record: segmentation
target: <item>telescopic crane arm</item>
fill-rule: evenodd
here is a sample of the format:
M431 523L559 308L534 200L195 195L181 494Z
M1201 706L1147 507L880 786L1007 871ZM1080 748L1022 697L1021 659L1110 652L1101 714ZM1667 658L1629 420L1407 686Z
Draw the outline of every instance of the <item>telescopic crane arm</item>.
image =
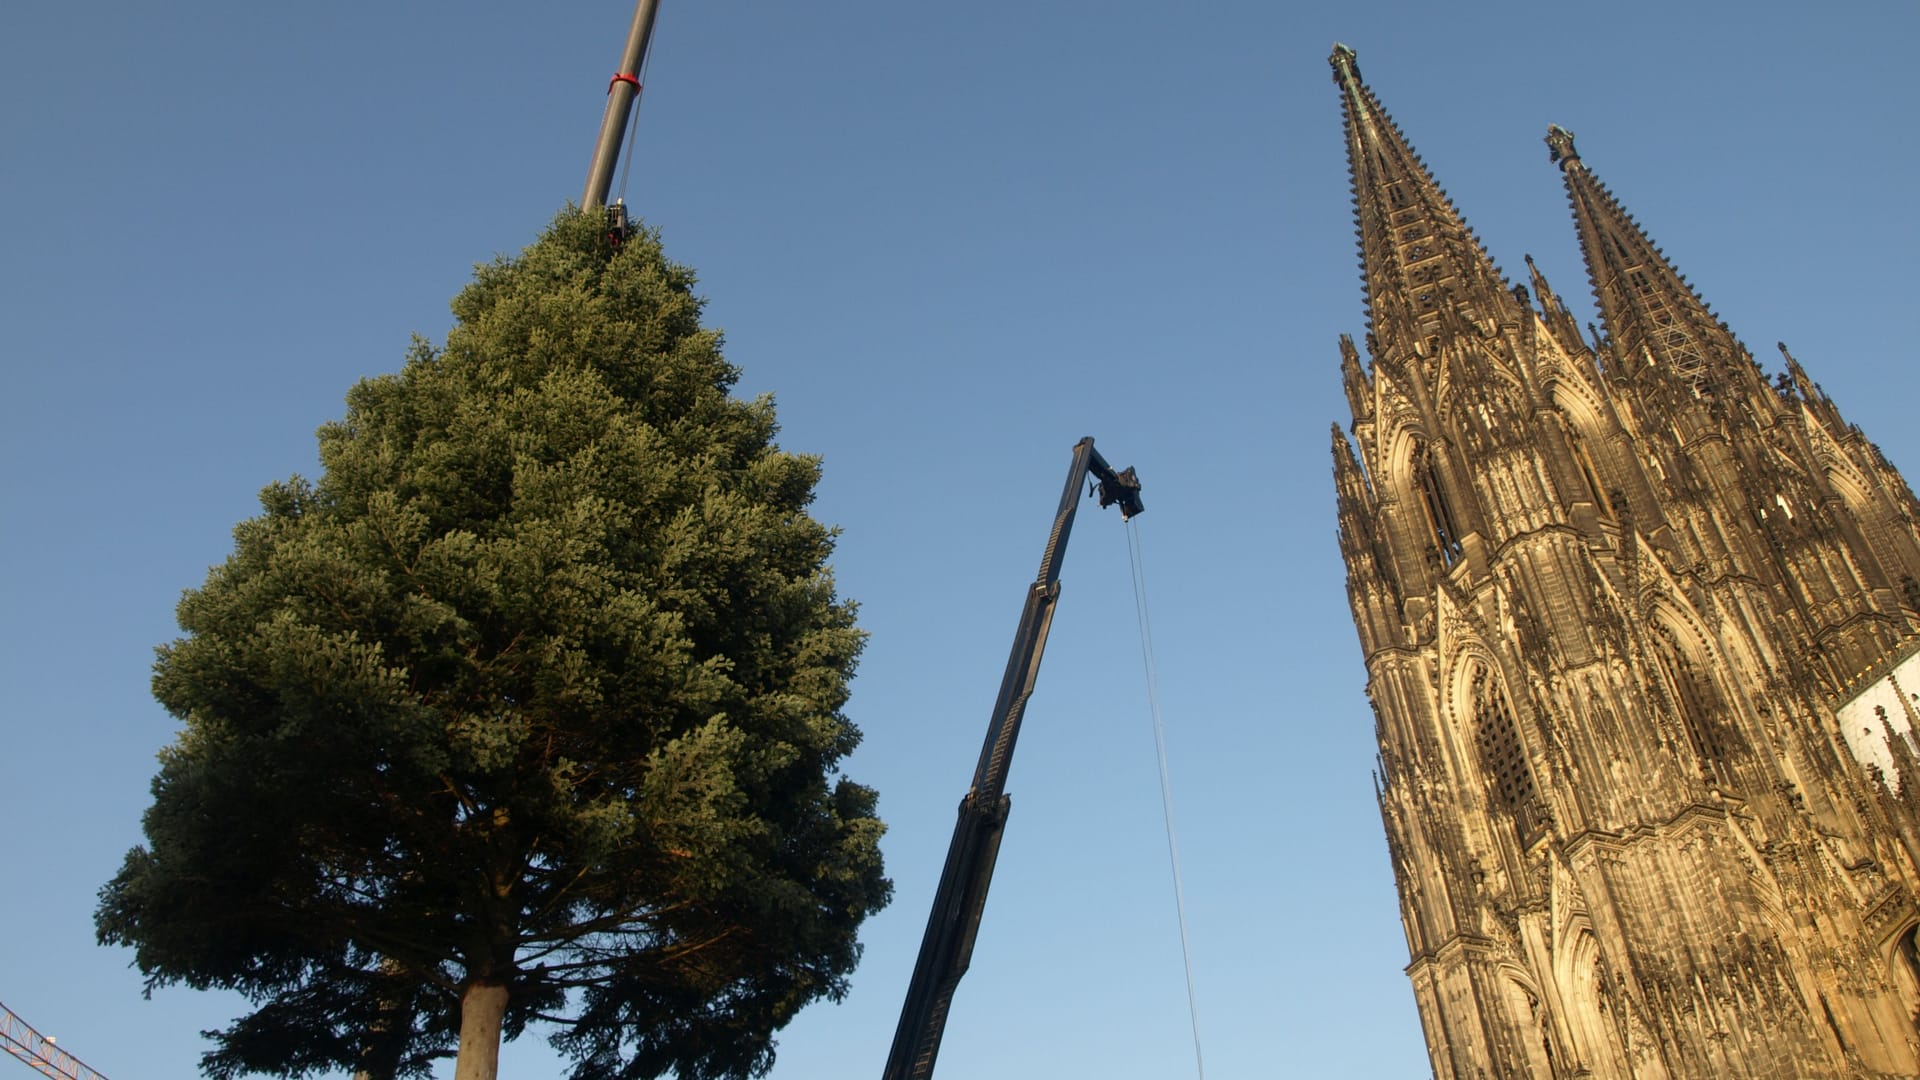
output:
M581 201L582 210L591 211L606 206L629 117L641 91L639 79L649 46L659 0L638 0L622 55L621 66L609 82L606 107Z
M953 993L967 971L1010 806L1004 783L1027 703L1034 688L1060 587L1059 574L1083 486L1090 475L1097 481L1100 507L1118 504L1124 521L1143 511L1139 482L1132 468L1116 473L1094 447L1091 437L1079 441L1036 579L1029 589L971 787L961 802L957 821L884 1075L884 1080L928 1080L932 1075Z

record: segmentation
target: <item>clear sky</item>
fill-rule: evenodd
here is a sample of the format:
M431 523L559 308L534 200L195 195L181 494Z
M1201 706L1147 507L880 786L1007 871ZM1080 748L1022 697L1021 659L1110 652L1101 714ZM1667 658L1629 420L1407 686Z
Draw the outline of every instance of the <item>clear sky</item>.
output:
M777 394L785 448L825 455L817 515L844 528L836 574L872 635L850 709L867 736L847 771L879 789L896 902L866 926L867 954L844 1004L814 1006L782 1035L776 1080L879 1074L947 843L1074 441L1090 433L1115 466L1138 466L1149 511L1138 523L1156 640L1209 1077L1420 1077L1427 1071L1370 775L1372 726L1335 543L1326 431L1345 416L1336 338L1365 329L1337 98L1325 56L1341 40L1498 262L1515 274L1527 252L1586 319L1589 290L1543 131L1554 121L1771 372L1780 338L1898 464L1920 470L1914 362L1917 5L1901 2L1371 4L664 0L627 199L700 278L746 392ZM221 559L263 484L315 468L313 434L356 379L399 367L410 333L440 339L471 265L522 247L579 188L632 6L625 0L135 4L110 0L12 0L0 16L0 1000L115 1080L186 1080L235 999L171 988L144 1000L128 953L93 944L94 895L138 837L155 755L175 728L146 692L152 647L174 636L173 603ZM974 963L951 1013L940 1076L1163 1078L1195 1075L1122 525L1088 506L1074 534L1061 609L1009 785L1015 805ZM506 1054L507 1077L557 1077L557 1059L532 1035Z

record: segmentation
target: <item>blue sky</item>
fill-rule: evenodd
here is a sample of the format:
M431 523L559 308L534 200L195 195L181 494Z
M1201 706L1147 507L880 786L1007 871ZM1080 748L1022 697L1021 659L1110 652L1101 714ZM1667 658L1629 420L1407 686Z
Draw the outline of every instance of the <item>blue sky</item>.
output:
M1913 290L1920 277L1913 190L1920 8L1910 3L1345 4L1056 2L953 4L664 0L627 200L698 273L746 392L777 394L785 447L826 457L817 515L844 528L836 574L872 636L850 709L868 736L847 771L880 789L896 903L867 924L867 953L845 1004L814 1006L783 1034L776 1079L825 1080L880 1071L951 828L1074 441L1091 433L1114 465L1139 467L1149 512L1141 519L1209 1077L1412 1077L1427 1073L1371 783L1371 723L1334 540L1326 429L1344 416L1336 337L1365 329L1330 45L1340 40L1508 273L1529 253L1584 319L1591 306L1561 187L1540 138L1555 121L1770 371L1781 339L1898 464L1920 468L1913 412ZM579 187L631 8L626 0L308 5L17 0L0 11L0 579L0 999L109 1077L194 1077L201 1040L240 1008L232 998L171 988L144 1001L127 953L93 945L93 896L138 837L155 755L175 726L146 694L152 646L173 637L172 605L220 559L263 484L315 468L313 434L356 379L397 368L411 333L440 339L471 265L523 246ZM972 971L959 987L940 1075L1190 1077L1193 1059L1122 525L1087 507L1065 567L1065 595L1009 785L1015 805ZM507 1051L504 1076L558 1076L556 1058L533 1037Z

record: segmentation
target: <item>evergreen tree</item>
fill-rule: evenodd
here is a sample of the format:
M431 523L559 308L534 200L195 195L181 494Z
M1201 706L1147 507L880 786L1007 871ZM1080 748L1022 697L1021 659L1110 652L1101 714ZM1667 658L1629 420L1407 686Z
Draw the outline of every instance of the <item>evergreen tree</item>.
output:
M149 984L237 988L257 1007L219 1033L202 1066L213 1077L351 1068L373 1077L419 1074L459 1040L458 1078L491 1078L500 1038L549 1020L581 1079L762 1075L773 1062L773 1034L810 1000L839 997L858 956L857 925L887 902L873 792L837 774L859 734L841 711L863 638L826 568L834 534L808 516L819 462L778 450L772 402L736 400L717 332L701 328L691 272L664 259L655 234L609 239L595 216L567 211L522 256L483 266L452 306L458 322L441 350L417 340L403 371L355 385L343 419L320 429L321 479L270 485L260 514L236 527L234 552L178 608L184 636L159 650L153 692L185 728L162 754L141 846L102 892L96 919L101 942L130 945Z

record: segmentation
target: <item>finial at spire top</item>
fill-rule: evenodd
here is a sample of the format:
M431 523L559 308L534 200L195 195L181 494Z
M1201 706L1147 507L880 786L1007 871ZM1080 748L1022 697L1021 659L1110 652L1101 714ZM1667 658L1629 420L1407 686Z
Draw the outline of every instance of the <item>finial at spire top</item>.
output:
M1353 49L1341 43L1335 42L1329 62L1333 69L1336 83L1343 83L1350 78L1355 81L1360 81L1362 77L1357 65L1357 55Z
M1550 160L1564 169L1572 163L1581 161L1574 143L1573 133L1557 125L1550 124L1545 140L1550 150Z

